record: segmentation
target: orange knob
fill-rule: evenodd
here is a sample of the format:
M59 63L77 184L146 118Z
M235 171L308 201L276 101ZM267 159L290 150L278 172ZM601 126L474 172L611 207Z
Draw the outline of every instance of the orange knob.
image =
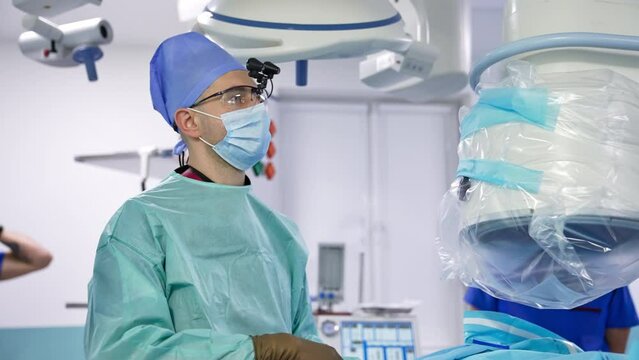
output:
M276 153L276 148L273 142L270 142L267 152L267 157L270 159L274 157Z
M271 163L269 162L266 166L264 172L268 180L272 180L276 173L275 166Z

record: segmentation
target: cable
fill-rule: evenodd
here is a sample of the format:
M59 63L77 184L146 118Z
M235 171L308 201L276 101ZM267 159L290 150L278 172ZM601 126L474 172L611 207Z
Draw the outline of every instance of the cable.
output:
M599 48L634 51L639 51L639 36L633 36L609 34L581 32L569 32L567 33L559 33L536 36L515 41L500 47L490 52L473 67L470 76L470 86L475 92L480 80L481 76L488 68L502 60L524 53L534 51L553 48L570 48L574 47L589 48Z

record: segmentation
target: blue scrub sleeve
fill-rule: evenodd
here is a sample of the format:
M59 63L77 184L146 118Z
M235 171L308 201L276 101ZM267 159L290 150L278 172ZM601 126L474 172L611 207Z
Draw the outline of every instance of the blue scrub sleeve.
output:
M632 297L627 287L624 287L613 290L609 306L609 315L606 324L606 328L629 328L638 325L639 321Z
M112 237L99 247L96 255L93 279L89 285L89 306L85 334L85 351L88 359L225 359L254 360L254 351L251 338L243 334L217 334L208 329L190 329L182 331L175 331L168 303L164 293L166 280L162 265L151 259L130 245Z
M469 287L464 297L465 302L479 310L484 311L498 311L498 302L499 300L487 294L481 290L473 287Z

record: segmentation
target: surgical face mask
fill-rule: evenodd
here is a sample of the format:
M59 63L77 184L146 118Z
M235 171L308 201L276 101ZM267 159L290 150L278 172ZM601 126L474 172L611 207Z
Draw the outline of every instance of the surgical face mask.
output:
M188 108L197 113L210 117L222 120L227 133L223 140L216 144L212 144L208 142L201 137L199 139L208 145L223 159L228 163L239 170L246 171L264 157L267 151L271 138L269 130L270 120L264 102L252 107L233 111L222 114L221 117L215 116L192 108Z

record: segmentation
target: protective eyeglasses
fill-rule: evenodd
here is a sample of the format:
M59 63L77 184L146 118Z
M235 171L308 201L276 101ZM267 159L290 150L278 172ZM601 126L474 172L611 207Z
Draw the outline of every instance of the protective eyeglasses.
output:
M263 102L264 100L261 95L262 93L258 88L250 86L236 86L210 95L204 98L190 106L192 108L200 105L211 100L215 100L216 98L220 101L222 105L228 108L241 107L259 102Z

